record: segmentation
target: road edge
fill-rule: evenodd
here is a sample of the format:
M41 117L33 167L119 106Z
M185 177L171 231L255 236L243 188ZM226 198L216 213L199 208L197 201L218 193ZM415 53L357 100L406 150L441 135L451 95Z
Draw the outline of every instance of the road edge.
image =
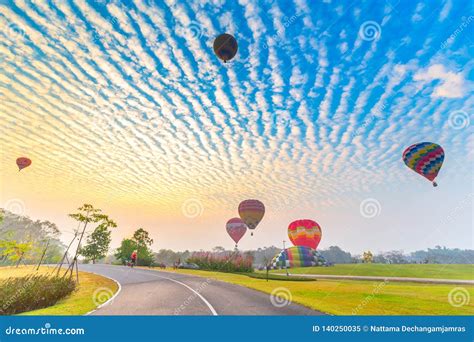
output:
M83 316L87 316L93 313L103 307L111 303L118 295L121 292L122 288L121 284L117 280L107 276L93 272L86 271L85 273L91 273L109 279L113 281L118 285L118 289L116 293L110 298L105 302L98 306L94 309L84 314L83 315Z

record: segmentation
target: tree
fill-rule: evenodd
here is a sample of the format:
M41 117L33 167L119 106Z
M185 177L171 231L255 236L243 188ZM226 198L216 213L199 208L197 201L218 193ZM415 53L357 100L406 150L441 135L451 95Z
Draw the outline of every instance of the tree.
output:
M153 264L154 258L153 253L150 247L153 242L153 239L151 239L148 232L142 228L135 231L131 239L123 239L120 246L115 253L115 257L120 260L121 260L124 265L131 257L132 252L137 249L137 265L142 266L149 266Z
M79 282L79 275L77 263L78 263L78 256L81 249L81 244L88 225L92 223L99 223L99 225L105 224L108 227L112 227L116 226L115 222L109 219L107 215L101 213L101 210L95 208L90 204L84 204L82 207L78 208L76 213L72 214L69 214L69 216L79 222L79 228L82 223L83 227L79 236L79 240L74 257L65 274L65 275L69 272L71 277L75 266L76 270L76 278Z
M343 251L340 247L336 246L331 246L326 250L321 250L320 252L325 259L333 264L350 263L352 262L352 257L350 253L348 252Z
M393 264L404 264L408 263L402 251L398 251L394 250L395 251L390 251L385 253L384 255L388 262L388 263Z
M30 264L37 264L43 255L46 245L49 245L43 259L44 263L55 263L62 254L63 244L58 238L59 234L59 230L55 224L48 221L32 220L28 217L15 214L0 208L0 214L3 218L3 222L0 222L0 241L6 243L12 241L18 243L29 244L31 248L26 248L26 245L19 247L24 249L22 256L15 261L11 260L12 254L8 257L4 254L5 250L0 247L0 263L5 264L18 264L18 259L21 263Z
M110 232L109 227L115 228L117 225L112 220L107 220L95 228L95 229L89 236L87 240L87 245L86 245L80 249L79 253L87 259L92 261L94 263L98 260L106 257L110 245L111 239L111 230Z
M373 261L373 254L369 251L363 253L363 262L366 263L372 263Z
M137 242L137 244L141 245L142 246L146 246L150 247L153 243L153 239L150 238L148 232L142 228L140 228L134 232L133 236L133 240Z
M23 243L19 243L14 240L0 240L0 244L1 254L2 258L7 260L13 263L16 263L16 267L18 267L24 256L28 251L32 249L32 244L29 242Z
M123 239L119 248L117 248L116 253L113 255L124 264L129 260L130 260L132 252L136 249L136 242L131 239Z

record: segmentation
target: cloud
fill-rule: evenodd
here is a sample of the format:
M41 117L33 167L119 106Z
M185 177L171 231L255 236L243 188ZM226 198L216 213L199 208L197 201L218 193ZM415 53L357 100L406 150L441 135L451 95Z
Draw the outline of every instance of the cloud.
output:
M441 64L434 64L423 70L416 73L413 78L416 81L422 82L425 84L435 81L439 81L439 84L436 84L431 96L435 98L461 98L465 95L466 87L466 82L462 74L450 71L449 71Z

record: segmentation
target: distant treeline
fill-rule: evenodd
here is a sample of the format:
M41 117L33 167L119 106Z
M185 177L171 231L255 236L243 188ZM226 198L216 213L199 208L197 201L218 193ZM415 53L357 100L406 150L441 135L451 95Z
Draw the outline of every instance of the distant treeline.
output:
M42 263L57 263L61 258L64 252L64 246L59 239L60 232L55 224L48 221L32 220L26 216L17 215L6 210L0 208L0 265L9 265L36 264L43 257Z
M474 264L474 250L463 250L455 248L454 249L438 246L434 248L429 248L426 250L421 250L406 254L401 251L391 251L380 253L373 253L373 263L402 264L410 263L451 264ZM337 246L331 246L327 249L321 249L320 252L327 261L334 264L355 263L362 263L363 259L361 255L353 255ZM201 251L190 251L178 252L168 249L162 249L154 254L154 262L171 265L179 261L184 262L195 252L203 252ZM272 259L282 249L272 246L246 251L254 254L254 265L264 265ZM212 249L212 252L219 254L231 253L231 250L227 250L219 246Z

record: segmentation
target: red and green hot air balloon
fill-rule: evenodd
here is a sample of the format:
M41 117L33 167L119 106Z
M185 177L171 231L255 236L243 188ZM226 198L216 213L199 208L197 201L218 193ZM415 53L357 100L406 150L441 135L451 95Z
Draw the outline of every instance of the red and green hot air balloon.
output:
M248 199L250 200L245 200L240 203L238 209L239 215L240 217L250 230L254 230L262 219L265 213L265 207L263 203L258 200L252 199ZM253 232L251 234L253 237Z
M288 226L288 236L292 243L296 246L302 246L311 248L316 249L320 242L322 235L321 227L315 221L308 219L301 219L293 222Z
M422 142L409 146L403 153L403 161L409 168L432 182L436 188L437 184L434 180L437 176L443 163L445 154L443 148L437 144L429 142Z
M23 157L19 157L18 159L17 157L16 163L20 171L25 168L30 166L32 163L32 162L29 158Z
M235 247L237 247L237 245L240 240L245 234L247 230L247 226L245 224L240 218L233 218L228 221L226 225L226 229L231 238L233 239L235 243Z

